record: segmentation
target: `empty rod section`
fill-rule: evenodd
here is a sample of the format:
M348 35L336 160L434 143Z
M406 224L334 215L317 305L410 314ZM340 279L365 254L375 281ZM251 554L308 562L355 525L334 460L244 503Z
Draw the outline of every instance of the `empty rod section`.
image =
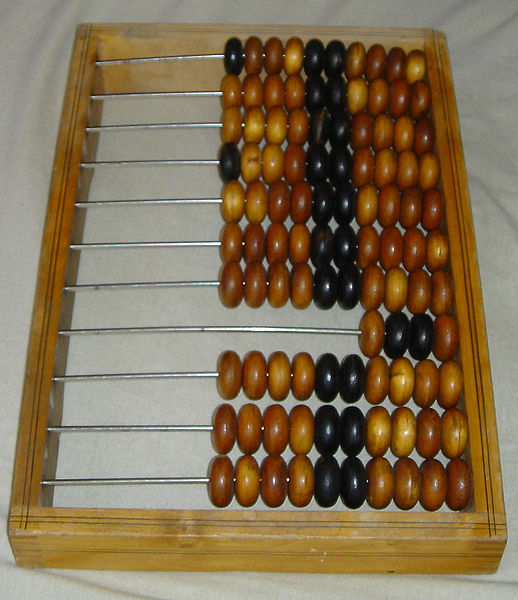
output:
M71 244L69 249L76 250L99 249L113 249L136 248L177 248L200 247L219 247L222 243L218 241L158 241L156 242L98 242Z
M136 206L155 205L173 205L196 204L204 205L207 204L222 204L222 197L208 198L177 198L161 199L157 198L110 200L86 201L77 201L74 206L83 208L90 207Z
M75 292L93 290L122 289L155 288L167 288L190 287L214 287L220 285L219 281L183 281L161 282L142 282L112 283L86 284L64 286L64 292Z
M201 432L212 431L213 427L210 425L68 425L66 426L50 426L46 428L49 433L80 433L103 432L193 432Z
M101 66L119 65L141 63L149 63L166 61L199 60L223 59L225 54L219 53L207 53L205 54L196 54L174 55L155 56L145 57L133 57L117 59L101 59L96 61L96 65Z
M216 378L219 376L218 372L207 371L205 372L158 372L126 373L87 374L55 376L52 380L57 383L62 383L86 381L132 380L141 379L164 379L187 378Z
M92 126L88 126L84 129L89 133L98 132L125 131L140 130L153 130L172 129L195 128L207 129L212 128L222 128L222 122L172 122L170 123L157 123L121 124L106 125Z
M100 101L107 99L143 98L165 98L172 97L170 98L181 97L209 97L213 96L218 97L222 96L222 92L219 90L208 90L204 91L196 90L191 91L180 91L158 92L123 92L115 93L93 94L90 96L91 100Z
M199 166L214 166L219 165L220 160L212 159L150 159L148 160L121 160L103 161L81 162L80 165L82 168L111 167L144 166L190 166L194 165Z
M60 486L71 486L128 485L170 484L208 484L210 480L206 477L142 477L140 478L87 478L67 479L63 478L57 479L42 480L40 485L57 487Z

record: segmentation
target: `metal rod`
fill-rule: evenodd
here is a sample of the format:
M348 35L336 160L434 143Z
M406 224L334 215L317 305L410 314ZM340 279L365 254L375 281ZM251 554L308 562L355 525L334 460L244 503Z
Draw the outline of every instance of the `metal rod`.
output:
M82 202L76 202L74 206L83 208L88 207L126 206L150 205L203 204L222 204L222 198L210 198L186 198L164 199L135 199L113 200L86 201Z
M112 283L86 284L64 286L64 292L73 292L97 290L116 289L130 289L153 288L166 288L189 287L215 287L220 285L219 281L174 281L172 282L142 282Z
M210 480L206 477L143 477L139 478L90 478L64 479L66 478L44 480L40 481L42 486L51 486L55 487L62 486L94 486L129 485L172 484L208 484Z
M103 432L162 432L181 431L183 432L212 431L213 427L210 425L70 425L66 426L50 426L46 428L49 433L80 433Z
M177 122L173 123L164 123L132 124L117 124L111 125L89 126L84 129L89 133L96 132L122 131L124 130L147 130L170 129L195 128L222 128L222 122Z
M97 101L101 100L110 99L141 98L158 97L156 98L169 97L206 97L215 96L220 97L223 93L219 90L213 90L201 91L197 90L195 91L180 91L158 92L130 92L98 94L93 94L90 96L91 100Z
M203 166L215 166L219 164L219 160L213 159L153 159L149 160L121 160L103 161L81 162L80 167L92 169L99 167L139 166L190 166L194 165Z
M216 53L212 54L200 54L178 55L170 55L146 57L135 57L116 59L103 59L95 61L97 66L132 64L137 63L146 63L181 60L222 59L224 58L224 54L220 53Z
M164 241L160 242L123 242L97 243L84 243L72 244L69 246L71 250L102 249L144 248L169 248L192 247L219 247L222 243L219 241L173 241L169 242Z
M65 375L53 377L53 381L57 383L62 383L86 381L128 380L145 379L163 379L186 378L218 378L218 372L208 372L164 372L142 373L120 373Z

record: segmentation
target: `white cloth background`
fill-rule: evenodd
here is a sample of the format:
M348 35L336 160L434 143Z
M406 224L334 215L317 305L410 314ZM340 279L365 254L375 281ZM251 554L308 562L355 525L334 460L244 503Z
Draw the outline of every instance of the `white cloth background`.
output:
M518 205L516 199L518 181L518 6L515 0L366 1L357 0L334 2L231 1L93 0L0 0L0 87L2 100L0 114L0 178L2 189L0 204L0 325L2 348L0 355L2 414L0 421L0 516L4 524L0 538L0 595L5 598L103 599L114 598L322 598L343 596L373 598L516 598L518 594L518 472L518 438L515 427L518 420L518 404L514 396L518 388L516 299L518 295ZM419 27L436 28L447 33L469 180L487 322L510 539L498 572L489 576L413 576L307 575L240 573L133 573L74 571L24 570L15 566L5 532L18 416L37 268L56 136L75 27L80 22L124 22L280 23L318 25Z

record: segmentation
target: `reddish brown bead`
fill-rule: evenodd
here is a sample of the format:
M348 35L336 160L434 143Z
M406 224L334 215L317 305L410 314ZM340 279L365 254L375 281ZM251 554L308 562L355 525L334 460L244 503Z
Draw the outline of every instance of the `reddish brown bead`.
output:
M423 233L420 229L413 227L406 231L403 237L403 255L402 259L405 269L410 272L420 269L424 266L426 257L426 239Z
M377 188L380 189L386 186L391 185L395 182L397 170L397 158L394 152L389 148L385 148L378 151L375 156L375 161L374 182Z
M263 85L264 106L267 110L274 106L280 106L284 105L285 99L285 91L283 79L277 74L270 74L265 79Z
M463 510L470 502L473 490L472 472L467 462L459 458L456 458L449 462L446 468L447 487L446 500L448 507L452 510Z
M425 510L434 511L439 509L443 504L446 497L447 489L447 479L445 470L442 464L437 459L430 459L423 461L420 467L421 481L420 503Z
M419 454L424 458L433 458L439 451L441 447L441 420L437 412L431 408L424 408L417 414L417 433L416 448Z
M222 116L222 125L220 133L220 136L223 143L230 142L237 144L241 140L242 134L242 117L240 107L233 106L225 109Z
M267 365L266 360L263 354L257 351L250 351L245 357L243 361L242 376L242 381L243 391L248 399L257 400L263 397L267 389Z
M287 483L288 471L285 461L278 455L269 455L263 461L261 465L261 497L266 505L273 508L278 507L283 504L286 498L288 485Z
M428 111L431 99L430 90L427 83L423 81L417 81L410 86L410 114L414 120L418 120L420 116L425 115Z
M267 295L267 280L266 271L262 263L258 261L254 261L247 264L244 274L244 298L247 305L253 308L258 308L265 302Z
M221 303L226 307L233 308L238 306L242 301L244 293L244 278L242 270L238 262L234 261L229 261L222 267L219 280L220 284L218 290Z
M221 214L225 222L238 222L242 217L245 211L245 193L241 184L236 180L230 180L224 186L222 192Z
M381 44L375 44L370 47L367 53L365 69L365 76L368 81L371 81L384 75L386 59L386 52L384 48Z
M258 74L262 70L263 62L263 45L260 39L256 36L251 36L245 41L244 52L244 58L245 60L244 65L247 73Z
M243 103L247 113L253 107L257 109L262 107L263 103L263 85L260 77L256 74L250 74L245 77L242 87ZM264 114L261 108L261 113L264 123ZM259 141L257 140L249 140L252 141ZM246 112L245 114L245 121L246 119Z
M444 210L444 204L441 192L436 188L430 188L423 193L423 206L421 223L424 229L428 231L439 228L441 226Z
M289 444L291 449L294 454L301 454L305 455L309 453L313 445L314 437L314 419L313 414L307 406L299 404L292 409L289 416Z
M436 187L439 181L440 173L439 161L437 155L433 152L424 152L419 157L419 165L418 182L420 189L424 191L428 189Z
M392 47L387 55L385 72L385 76L388 82L391 83L406 76L406 53L401 47Z
M364 147L357 149L353 156L351 178L353 185L358 188L373 181L375 166L375 161L373 153L369 147Z
M392 467L387 459L381 456L378 456L371 459L366 466L366 471L368 484L367 501L372 508L379 509L386 508L392 499L394 491L394 476Z
M398 312L402 310L406 304L408 289L408 280L407 275L401 267L392 267L386 272L385 277L384 306L390 312Z
M219 454L228 454L232 449L236 440L237 428L237 417L234 409L229 403L225 403L218 406L213 415L212 422L212 427L211 438L214 449Z
M416 314L426 312L430 304L431 294L431 280L427 272L421 269L417 269L408 274L408 283L407 306L411 313Z
M408 407L400 406L391 414L392 425L391 450L394 455L399 458L410 455L415 447L416 437L416 419L414 413Z
M223 263L230 261L240 261L243 253L243 241L241 229L237 223L230 222L232 223L226 223L221 232L220 239L221 244L220 249L220 255Z
M371 456L383 456L389 448L392 434L392 426L390 414L383 406L375 406L368 411L365 422L365 447Z
M284 306L289 299L290 293L290 275L285 263L283 262L275 262L269 265L267 276L267 280L268 284L267 288L268 294L268 301L272 307L277 308Z
M376 151L380 150L384 148L388 148L392 145L394 137L394 123L391 117L386 114L380 114L375 119L372 128L371 142L372 148Z
M422 201L419 189L412 187L403 190L401 194L400 215L400 224L406 229L416 227L420 222L422 211Z
M268 263L278 262L276 261L284 262L287 260L288 254L288 233L286 227L281 223L272 223L269 227L266 236L266 256Z
M362 275L361 296L360 300L363 307L366 311L379 308L383 300L385 288L385 278L382 269L377 265L370 265L363 271Z
M409 187L413 187L418 183L419 167L418 160L414 152L410 150L403 150L398 157L398 165L396 179L397 186L401 191Z
M219 357L217 367L218 372L217 385L218 392L223 399L232 399L237 396L241 388L241 361L238 355L232 351L224 351Z
M415 403L422 408L427 408L431 406L437 397L439 390L439 371L437 366L432 360L426 359L417 363L415 367L415 382L413 396Z
M400 193L396 186L392 185L387 185L381 189L379 193L378 212L378 223L384 228L395 225L399 219L400 205Z
M393 226L383 229L380 236L380 264L386 271L401 264L403 253L403 239L401 233L397 227Z
M347 85L347 107L349 114L354 115L367 108L368 98L368 88L367 83L363 77L357 76L349 79Z
M247 224L244 234L244 238L243 257L246 264L254 261L262 261L265 255L265 233L262 227L259 223L252 223Z
M294 185L291 192L291 203L290 214L294 223L306 223L311 216L312 204L312 191L308 182L304 181Z
M226 74L222 80L220 88L222 93L221 97L222 107L225 109L232 106L240 107L242 102L241 91L242 93L240 78L234 74Z
M296 74L292 74L286 79L285 86L285 103L286 109L290 112L297 108L301 108L304 106L305 98L305 86L304 81L300 75Z
M311 269L307 263L297 263L292 267L290 282L290 296L293 306L298 309L304 309L311 303L313 296L313 277Z
M398 153L403 152L401 151L412 149L414 142L415 129L413 119L409 116L405 114L395 120L394 129L394 150Z
M254 454L260 447L262 439L262 428L263 422L261 413L256 404L248 403L243 405L239 411L237 425L237 436L238 446L244 454Z
M360 227L367 225L372 225L376 219L378 211L378 193L376 187L372 184L366 184L358 189L357 195L356 218L357 222Z
M304 52L304 45L300 38L293 36L295 37L290 37L286 43L284 50L284 72L288 75L299 73L303 66Z
M283 180L278 180L269 185L268 196L268 216L272 222L284 222L288 217L290 210L290 190L288 184Z
M425 116L421 116L417 121L415 127L414 150L418 156L426 152L433 150L435 142L435 128L432 120Z
M366 369L366 375L365 396L369 403L379 405L387 396L389 388L389 368L385 358L381 356L375 356L368 361Z
M263 445L267 453L272 454L282 454L288 444L289 436L289 421L288 416L284 408L278 404L274 404L268 406L265 410L263 416Z
M430 307L431 312L436 316L448 312L452 306L454 297L454 284L452 275L448 272L443 270L439 270L434 272L431 278L432 292Z
M292 392L295 398L300 401L308 399L311 395L313 393L315 381L315 365L311 356L307 352L302 352L295 355L292 360L291 370L292 374L291 387L292 385Z
M352 120L350 145L353 150L369 146L371 144L373 135L373 121L370 115L366 111L361 111L354 115Z
M307 262L309 259L311 246L310 233L305 224L301 223L296 223L290 228L288 243L288 253L290 260L293 265L299 262Z
M467 419L464 413L456 408L448 408L443 414L441 418L441 447L444 455L451 459L460 457L465 451L468 439L468 424Z
M359 328L361 332L359 336L359 345L361 350L364 355L370 358L379 354L383 345L384 337L384 323L383 318L379 312L375 310L370 310L364 314L360 322Z
M457 352L459 341L459 336L457 320L453 315L447 314L442 314L437 317L434 322L434 344L433 351L436 358L440 361L445 362L453 359Z
M288 143L304 144L307 140L309 125L309 119L307 111L302 107L300 108L294 108L290 110L288 121Z
M284 49L281 40L277 37L270 37L266 42L264 46L264 69L268 74L275 73L275 74L280 73L283 67L283 59Z
M235 470L235 495L236 499L241 506L246 507L253 506L259 497L260 489L260 470L257 462L253 456L249 455L243 455L236 461Z
M374 118L380 114L385 112L388 106L389 98L389 86L385 79L381 78L376 78L369 83L368 90L367 110Z
M394 119L397 119L408 112L410 101L410 93L408 83L403 79L397 79L390 84L390 89L389 112Z
M403 510L409 510L413 508L419 499L420 495L420 474L419 469L414 461L406 456L396 461L393 468L394 476L394 501L397 507Z
M220 455L213 458L210 463L208 471L209 482L208 485L208 494L213 505L220 508L228 506L232 500L234 493L234 471L232 463L230 459L227 455Z
M362 75L365 69L367 54L364 45L360 42L354 42L348 47L345 66L345 73L347 78L357 77Z
M288 476L289 480L288 487L288 496L292 506L301 507L307 506L313 497L314 485L314 471L310 460L305 455L298 455L291 458L288 468Z
M306 154L301 144L289 144L286 149L285 154L284 164L285 178L288 184L293 186L295 184L304 180L306 173Z
M392 403L397 406L401 406L407 403L410 399L413 393L415 380L415 376L414 369L411 362L406 357L400 357L392 361L389 370L389 397Z
M439 384L438 401L441 407L445 409L455 407L459 400L463 390L463 373L459 364L454 361L446 361L439 367Z
M270 354L268 361L268 390L270 395L273 400L280 401L285 399L290 391L291 385L291 367L290 362L287 356L284 352L278 351ZM267 450L271 453L277 453L272 450Z
M357 237L358 241L358 245L357 266L362 269L366 268L370 265L374 264L378 261L380 250L380 239L379 235L374 227L369 225L359 229Z

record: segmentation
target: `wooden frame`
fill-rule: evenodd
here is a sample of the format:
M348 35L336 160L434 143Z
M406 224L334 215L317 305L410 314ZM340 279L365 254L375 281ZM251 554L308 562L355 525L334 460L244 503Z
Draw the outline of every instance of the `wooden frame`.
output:
M101 569L189 570L243 570L335 572L488 572L496 570L506 543L506 525L487 343L473 228L450 65L444 36L432 30L263 27L241 26L115 25L79 25L70 69L54 165L30 341L24 393L22 403L8 532L16 561L20 566ZM57 331L68 310L62 310L65 272L73 279L74 264L67 259L71 236L80 236L81 220L74 219L75 200L88 195L89 176L79 167L82 159L95 156L96 136L90 136L85 146L85 125L100 119L91 109L89 98L93 91L115 92L164 89L159 70L146 75L146 70L128 65L123 77L100 76L94 62L99 59L218 51L232 34L243 38L255 34L265 38L275 33L284 39L296 33L304 39L316 36L326 40L338 37L347 44L360 39L367 47L373 43L423 49L427 57L443 189L446 199L446 224L451 250L451 268L456 287L456 311L460 333L460 359L464 370L466 410L470 435L470 452L474 481L473 502L463 513L437 513L370 511L292 511L82 509L53 507L51 493L42 491L41 480L52 475L56 449L45 440L49 413L59 420L59 400L49 401L54 367L66 354L66 348L57 339ZM221 74L207 73L207 89L217 88ZM178 81L179 90L190 83Z

